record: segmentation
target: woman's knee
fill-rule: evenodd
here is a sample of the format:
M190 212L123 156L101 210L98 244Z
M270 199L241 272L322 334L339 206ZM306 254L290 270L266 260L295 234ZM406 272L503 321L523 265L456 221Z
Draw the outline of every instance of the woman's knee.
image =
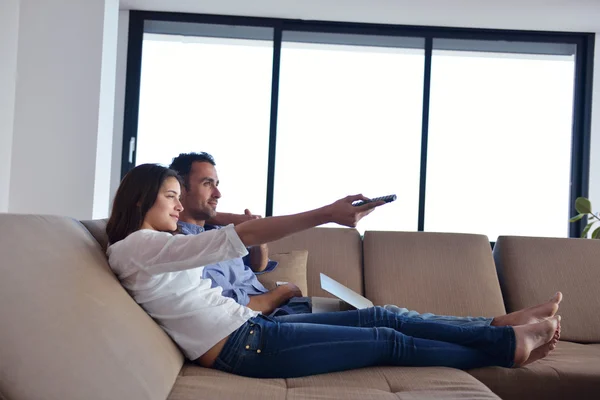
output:
M393 343L402 343L407 336L403 334L390 327L375 327L375 340L384 342Z
M362 323L375 323L378 325L387 325L392 323L397 319L395 314L391 312L380 306L375 306L370 308L359 310L361 317Z
M383 307L379 306L375 306L375 312L377 316L381 318L396 319L398 315L395 313Z
M388 311L382 307L380 306L374 306L373 308L373 312L375 315L382 316L388 313Z

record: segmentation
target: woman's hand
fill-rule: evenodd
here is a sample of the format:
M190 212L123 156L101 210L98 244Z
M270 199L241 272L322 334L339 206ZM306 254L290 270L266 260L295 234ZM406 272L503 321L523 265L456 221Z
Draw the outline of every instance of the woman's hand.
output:
M255 219L247 221L235 226L235 230L244 245L249 246L266 243L277 240L294 233L330 222L334 222L343 226L356 227L358 221L368 214L376 207L386 203L384 201L380 201L368 203L356 207L351 204L355 201L362 200L370 200L362 195L355 195L353 196L348 196L329 205L309 211L292 215Z
M347 227L356 227L358 222L365 216L372 212L375 207L385 204L384 201L371 202L360 206L353 206L352 203L361 200L367 201L369 199L361 194L348 196L333 203L326 207L331 217L331 221Z

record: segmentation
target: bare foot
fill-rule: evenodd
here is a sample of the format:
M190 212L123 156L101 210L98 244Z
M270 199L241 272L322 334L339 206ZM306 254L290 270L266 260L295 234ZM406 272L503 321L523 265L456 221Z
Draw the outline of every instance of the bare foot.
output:
M558 327L559 316L555 316L547 319L541 322L518 326L514 327L516 346L514 358L514 366L517 367L524 365L530 358L534 350L547 344L552 340ZM536 357L544 357L544 350L541 350L536 353Z
M561 317L557 315L557 327L551 340L547 343L531 351L529 358L520 366L524 366L541 359L547 356L551 351L555 350L557 344L559 340L560 334L560 325Z
M552 340L555 344L559 341L561 333L561 318L562 317L558 316L558 325L553 337Z
M563 296L561 292L557 292L551 299L546 302L505 315L494 318L491 324L493 326L514 326L530 324L540 322L555 315L559 308L559 305L562 300Z

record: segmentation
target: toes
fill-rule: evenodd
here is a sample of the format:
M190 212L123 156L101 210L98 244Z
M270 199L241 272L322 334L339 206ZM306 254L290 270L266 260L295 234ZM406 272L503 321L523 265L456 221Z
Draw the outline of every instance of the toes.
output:
M555 293L555 295L551 298L551 302L553 302L559 304L562 300L563 296L561 292L559 291Z

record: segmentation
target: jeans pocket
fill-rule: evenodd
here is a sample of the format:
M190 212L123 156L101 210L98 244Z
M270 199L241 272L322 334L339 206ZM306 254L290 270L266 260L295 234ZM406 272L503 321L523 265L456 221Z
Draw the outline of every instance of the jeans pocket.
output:
M254 353L260 354L263 350L262 331L262 327L259 323L251 322L249 325L248 334L244 346L244 351Z

